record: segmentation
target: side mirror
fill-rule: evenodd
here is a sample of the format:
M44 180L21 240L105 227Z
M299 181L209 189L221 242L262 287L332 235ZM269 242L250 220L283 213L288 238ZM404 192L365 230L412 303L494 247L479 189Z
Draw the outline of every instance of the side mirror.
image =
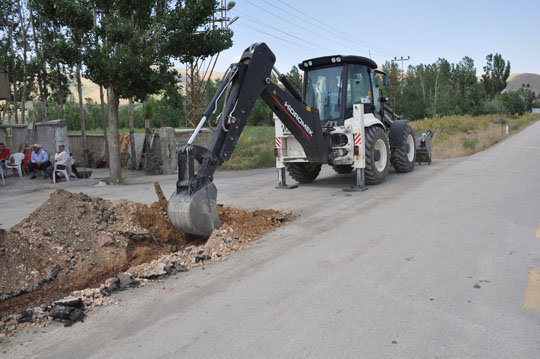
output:
M383 77L383 83L385 87L389 87L389 82L387 74L384 74Z
M380 97L379 99L380 103L384 103L389 101L389 98L387 97Z

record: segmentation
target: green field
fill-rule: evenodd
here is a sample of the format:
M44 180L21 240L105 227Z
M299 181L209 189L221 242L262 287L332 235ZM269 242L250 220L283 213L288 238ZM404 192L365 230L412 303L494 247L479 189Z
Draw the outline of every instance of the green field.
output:
M240 170L262 168L269 168L275 166L274 146L275 134L273 126L246 126L244 129L230 160L220 167L220 170Z

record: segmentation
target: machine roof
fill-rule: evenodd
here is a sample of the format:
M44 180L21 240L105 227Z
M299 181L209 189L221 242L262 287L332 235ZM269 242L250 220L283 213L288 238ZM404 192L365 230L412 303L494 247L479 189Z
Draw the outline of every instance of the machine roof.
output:
M349 56L336 55L332 55L334 56L329 56L314 58L306 60L299 64L299 68L305 71L314 68L319 68L323 67L336 66L342 63L348 63L365 65L373 69L377 69L377 64L372 60L368 58L360 56L355 56L347 55ZM341 61L337 62L336 59L341 59ZM313 65L309 65L310 61ZM308 64L308 66L303 65ZM331 60L334 59L334 61Z

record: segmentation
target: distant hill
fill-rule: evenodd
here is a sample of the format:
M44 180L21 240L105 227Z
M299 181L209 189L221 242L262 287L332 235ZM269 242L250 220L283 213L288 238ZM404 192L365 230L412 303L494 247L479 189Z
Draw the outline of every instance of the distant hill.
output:
M520 89L523 85L527 86L528 84L530 90L535 92L538 95L540 95L540 75L532 73L516 73L510 75L507 81L507 85L504 91L516 91Z
M82 78L83 99L90 98L97 103L100 103L99 86L88 79ZM69 87L75 101L79 101L78 100L77 88L75 82ZM182 75L181 80L182 87L185 85L185 74L186 70L181 68L174 68ZM224 73L222 72L214 71L212 75L212 79L221 79ZM128 99L120 99L120 105L125 105L128 103ZM105 101L107 101L106 96L106 90L104 90Z

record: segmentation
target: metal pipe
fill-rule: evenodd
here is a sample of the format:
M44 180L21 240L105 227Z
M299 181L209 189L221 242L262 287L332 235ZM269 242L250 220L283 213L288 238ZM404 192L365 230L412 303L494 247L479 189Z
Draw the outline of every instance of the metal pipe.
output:
M206 116L203 116L197 127L190 138L187 143L187 145L191 145L198 133L204 124L207 118Z

